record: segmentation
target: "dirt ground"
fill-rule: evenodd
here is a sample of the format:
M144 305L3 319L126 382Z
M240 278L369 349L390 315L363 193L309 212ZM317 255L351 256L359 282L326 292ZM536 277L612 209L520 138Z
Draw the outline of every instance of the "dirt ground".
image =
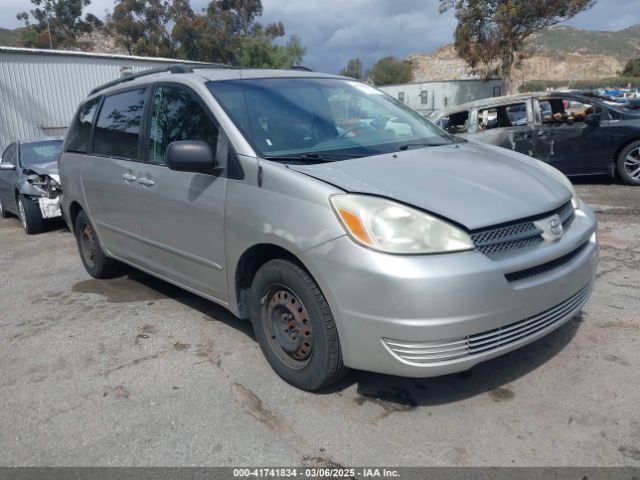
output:
M640 465L640 347L640 188L583 182L576 186L582 198L598 210L601 259L595 292L581 315L548 336L520 350L482 364L461 374L418 381L355 371L331 390L316 395L299 391L282 382L267 365L253 337L250 326L214 304L139 272L108 281L91 280L82 268L72 235L58 224L42 235L25 236L17 219L0 220L0 465L210 465L313 466L333 463L348 466L436 466Z

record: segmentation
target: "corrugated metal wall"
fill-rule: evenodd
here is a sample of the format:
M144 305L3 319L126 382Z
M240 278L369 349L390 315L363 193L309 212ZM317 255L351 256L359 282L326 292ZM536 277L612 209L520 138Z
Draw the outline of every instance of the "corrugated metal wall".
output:
M54 135L63 135L70 122L78 104L86 97L90 90L103 83L121 77L123 67L134 73L142 70L176 62L145 61L106 57L102 58L42 53L32 53L12 52L0 49L0 154L11 141Z

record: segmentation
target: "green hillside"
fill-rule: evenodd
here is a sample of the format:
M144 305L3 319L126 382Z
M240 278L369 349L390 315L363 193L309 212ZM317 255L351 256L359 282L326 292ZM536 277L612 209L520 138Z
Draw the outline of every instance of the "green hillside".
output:
M535 53L542 54L551 54L555 53L562 54L573 53L610 55L622 60L640 57L640 24L615 32L582 30L570 27L557 27L548 29L531 37L528 43Z
M0 28L0 45L5 46L16 46L19 40L20 34L19 29L11 30Z

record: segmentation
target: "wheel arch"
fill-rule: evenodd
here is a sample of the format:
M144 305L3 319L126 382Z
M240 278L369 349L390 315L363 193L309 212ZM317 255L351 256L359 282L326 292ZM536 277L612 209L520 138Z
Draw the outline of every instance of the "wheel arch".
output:
M70 223L69 227L72 232L74 232L75 228L75 224L77 217L80 212L84 210L80 204L76 201L72 201L69 207L69 219Z
M252 282L259 268L269 261L276 259L282 259L287 260L295 264L304 270L311 276L313 276L309 270L297 256L289 250L279 245L268 243L262 243L251 246L243 252L236 264L233 285L232 297L237 309L237 314L240 318L249 319L249 294Z
M640 135L636 135L636 136L631 137L624 140L617 148L613 156L612 162L616 167L618 160L618 158L622 151L632 143L639 141L640 141Z

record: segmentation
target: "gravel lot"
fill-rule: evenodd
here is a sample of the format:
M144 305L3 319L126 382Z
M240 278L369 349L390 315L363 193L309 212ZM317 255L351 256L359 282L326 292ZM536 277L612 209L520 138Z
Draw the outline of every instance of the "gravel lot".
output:
M499 465L504 466L573 465L585 466L640 465L640 347L640 188L584 183L577 186L582 198L596 207L600 221L601 261L595 293L582 314L552 334L523 349L485 363L463 374L418 381L354 371L333 390L316 395L299 391L282 382L267 365L247 323L234 318L228 311L177 288L137 272L109 281L91 280L81 265L73 237L59 225L38 236L26 236L16 219L0 220L0 428L0 465L202 465L321 466L331 462L345 466Z

